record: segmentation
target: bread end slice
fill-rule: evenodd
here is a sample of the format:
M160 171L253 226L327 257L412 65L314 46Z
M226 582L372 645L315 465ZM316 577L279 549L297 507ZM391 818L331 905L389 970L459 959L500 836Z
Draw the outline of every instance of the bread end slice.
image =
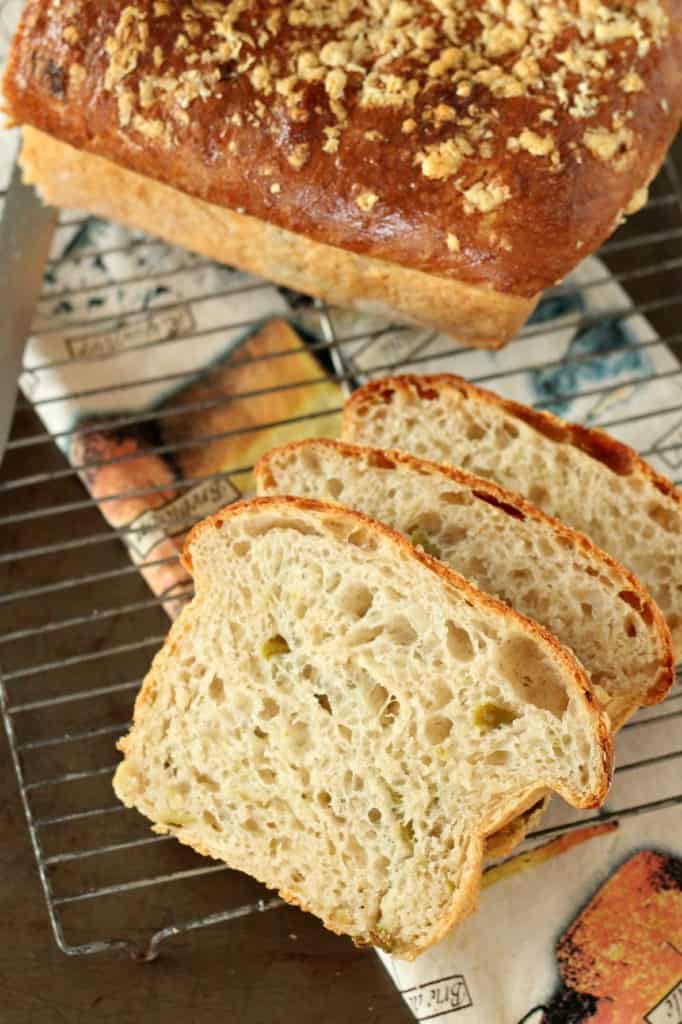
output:
M133 729L119 745L125 756L113 783L119 797L183 843L250 874L317 916L331 929L412 959L474 908L479 887L485 837L537 802L551 788L579 808L601 804L610 782L611 748L607 723L598 710L581 665L550 634L475 588L388 528L356 512L309 500L269 498L233 505L193 529L184 556L195 578L196 594L172 628L147 677L137 701Z

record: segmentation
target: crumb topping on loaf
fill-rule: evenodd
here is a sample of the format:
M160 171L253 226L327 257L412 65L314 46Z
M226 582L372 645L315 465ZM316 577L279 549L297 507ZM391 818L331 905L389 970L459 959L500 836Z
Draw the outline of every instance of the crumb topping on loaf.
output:
M295 123L315 121L318 148L329 156L337 152L353 107L391 109L404 121L409 112L421 138L435 138L414 152L413 159L427 178L450 179L462 196L464 212L488 212L509 199L512 192L502 180L468 181L465 171L467 158L491 158L499 144L499 125L505 105L523 96L531 99L526 123L518 136L507 136L506 145L513 153L522 150L557 167L563 162L556 136L556 111L564 110L572 119L590 121L613 93L604 86L613 81L624 96L645 88L637 68L670 33L670 20L659 0L639 0L635 3L605 3L598 0L560 0L553 2L438 0L427 3L396 0L294 0L289 3L197 0L182 5L179 26L176 5L160 0L151 4L126 5L106 43L108 63L103 86L117 97L120 127L173 145L178 126L187 125L189 105L232 90L248 103L231 117L276 130L283 107ZM610 160L618 153L624 167L635 138L627 129L628 111L619 109L599 131L587 129L572 148L584 147L601 159ZM149 48L150 30L170 19L173 26L165 44ZM292 144L288 162L297 169L305 167L311 147ZM75 48L82 42L76 24L68 24L62 37ZM391 141L381 132L364 133L379 149ZM127 82L137 68L140 73L134 89Z
M30 0L24 24L36 34L23 59L52 102L78 104L82 138L57 130L58 137L134 166L198 196L334 244L435 273L494 284L530 296L568 270L579 248L610 232L654 171L679 113L682 49L675 26L681 0L222 0L106 0L94 11L80 0ZM538 233L550 233L555 254L549 265L542 241L523 230L532 218ZM566 200L587 175L580 211ZM44 104L30 122L49 132ZM449 234L459 237L460 247L448 244Z

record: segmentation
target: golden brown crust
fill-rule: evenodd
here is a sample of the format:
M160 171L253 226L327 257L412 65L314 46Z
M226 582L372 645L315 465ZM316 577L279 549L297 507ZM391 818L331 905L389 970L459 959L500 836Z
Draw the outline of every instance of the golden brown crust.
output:
M429 400L437 399L441 391L450 389L458 391L465 398L495 407L521 420L550 440L572 445L598 461L618 476L638 476L647 480L662 494L682 505L682 491L667 478L658 473L631 448L600 430L565 421L551 413L534 409L477 386L454 374L416 375L408 374L374 379L354 392L344 406L344 424L361 415L363 404L379 402L389 403L394 393L413 391L420 399Z
M571 547L578 550L594 564L600 564L624 578L633 596L628 600L636 609L647 627L655 636L659 652L658 670L647 692L640 695L639 699L621 707L618 717L612 716L612 725L615 731L641 706L659 703L669 691L675 680L675 666L670 631L660 610L642 582L624 566L592 542L587 536L541 510L520 495L507 490L496 483L458 468L421 459L402 451L382 450L329 439L316 439L315 443L334 450L351 459L377 460L383 468L390 468L391 463L404 466L414 471L440 475L468 488L477 500L490 502L512 516L531 519L550 528ZM263 478L267 484L270 460L305 446L310 442L303 440L292 442L263 455L254 469L256 480ZM368 392L372 385L367 385L348 400L343 418L352 407L355 395ZM434 378L413 378L417 380L428 381ZM406 378L400 377L395 379L399 384Z
M470 344L496 348L508 341L531 314L535 301L427 274L316 242L257 219L203 202L96 156L79 151L31 127L23 130L22 164L25 180L36 185L43 199L53 205L87 209L103 217L126 223L212 258L342 306L356 306L395 319L429 324Z
M218 206L237 210L317 241L424 272L528 297L565 275L578 260L601 243L658 168L679 123L682 106L682 0L516 2L506 6L504 20L493 0L429 4L419 1L343 4L335 0L189 0L183 4L159 0L99 0L28 0L4 81L10 117Z

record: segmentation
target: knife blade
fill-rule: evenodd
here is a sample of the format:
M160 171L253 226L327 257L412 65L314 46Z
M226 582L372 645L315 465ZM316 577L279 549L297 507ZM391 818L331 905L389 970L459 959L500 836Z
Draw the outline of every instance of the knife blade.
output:
M14 164L0 224L0 354L0 463L3 458L16 401L17 383L21 372L23 354L41 291L44 271L58 217L58 211L42 203L33 188L23 182L17 154Z

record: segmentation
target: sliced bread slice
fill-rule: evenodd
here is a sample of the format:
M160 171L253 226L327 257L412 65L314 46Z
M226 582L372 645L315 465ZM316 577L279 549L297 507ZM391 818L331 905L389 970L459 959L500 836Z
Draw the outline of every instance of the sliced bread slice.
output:
M113 781L118 796L182 842L250 874L321 918L329 928L411 958L433 943L474 907L480 883L484 837L533 805L550 788L579 808L602 803L611 777L611 737L580 663L551 634L488 595L387 527L354 511L309 500L277 497L239 503L206 520L190 533L184 558L195 579L196 595L174 624L137 697L133 730L119 745L126 756Z
M485 590L551 630L561 642L572 649L588 672L599 699L616 729L643 704L657 703L667 692L675 679L669 628L641 582L586 538L550 517L520 497L470 473L414 458L408 454L315 439L281 446L263 456L254 471L259 493L301 496L336 501L386 523Z
M539 412L474 386L453 375L405 376L374 380L354 393L345 406L343 436L346 441L386 448L398 448L435 461L454 464L526 496L545 511L588 535L596 544L628 567L646 584L669 624L677 660L682 660L682 492L654 470L631 449L601 431L566 422L546 412Z

